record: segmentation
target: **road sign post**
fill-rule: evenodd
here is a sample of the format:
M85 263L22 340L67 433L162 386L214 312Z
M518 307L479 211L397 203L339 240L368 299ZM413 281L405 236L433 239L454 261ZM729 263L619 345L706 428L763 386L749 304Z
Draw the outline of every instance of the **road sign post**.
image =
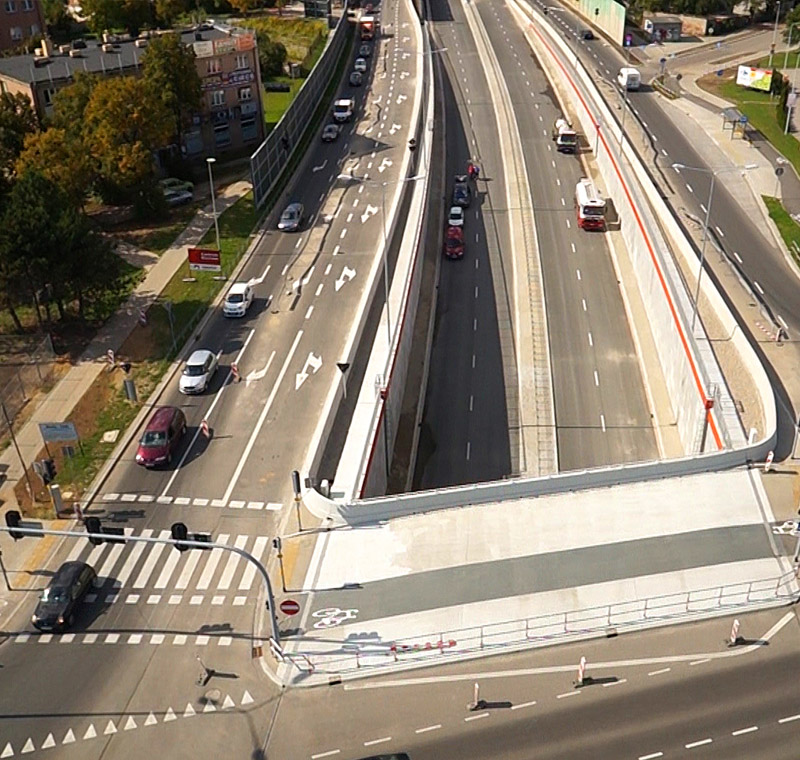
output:
M291 474L294 494L294 499L299 533L303 530L301 522L301 512L300 508L302 496L299 471L293 470Z
M298 602L292 599L288 599L281 602L280 607L281 611L285 614L291 616L297 614L300 610L300 606Z
M282 549L282 542L280 537L275 537L273 540L273 546L276 550L279 563L281 578L282 589L284 593L287 591L285 577Z

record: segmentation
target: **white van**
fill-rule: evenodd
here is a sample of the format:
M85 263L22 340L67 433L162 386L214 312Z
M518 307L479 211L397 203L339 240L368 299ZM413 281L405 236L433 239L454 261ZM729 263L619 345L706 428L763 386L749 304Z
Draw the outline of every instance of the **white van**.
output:
M624 67L619 70L617 78L618 85L624 90L637 90L640 88L641 80L640 72L636 68L630 67Z

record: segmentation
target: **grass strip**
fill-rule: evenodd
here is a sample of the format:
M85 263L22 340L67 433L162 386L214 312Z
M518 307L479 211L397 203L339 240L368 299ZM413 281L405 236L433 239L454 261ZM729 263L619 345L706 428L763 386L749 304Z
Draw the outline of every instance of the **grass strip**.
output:
M796 263L800 264L800 226L785 209L778 198L762 195L762 199L766 206L770 217L774 222L792 257Z

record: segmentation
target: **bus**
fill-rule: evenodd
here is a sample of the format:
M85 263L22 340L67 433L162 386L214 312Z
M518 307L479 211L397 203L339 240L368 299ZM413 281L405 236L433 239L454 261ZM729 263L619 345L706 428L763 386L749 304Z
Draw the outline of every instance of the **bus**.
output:
M591 230L605 230L605 201L601 196L590 179L583 178L576 184L575 203L577 221L580 228Z

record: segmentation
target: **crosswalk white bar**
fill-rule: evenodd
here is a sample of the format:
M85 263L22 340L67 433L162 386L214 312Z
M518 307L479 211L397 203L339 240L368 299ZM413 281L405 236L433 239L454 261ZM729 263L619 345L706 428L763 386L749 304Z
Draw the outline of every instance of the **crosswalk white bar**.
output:
M133 571L139 559L145 548L146 543L135 543L132 549L115 580L114 586L117 588L123 587ZM142 531L141 536L147 538L152 537L153 529L146 529Z
M207 557L207 552L195 549L188 552L187 560L176 583L175 588L178 590L183 590L187 588L196 567L201 557Z
M239 590L247 590L251 587L256 570L256 566L252 562L248 561L239 584ZM259 562L269 539L265 536L257 536L251 553Z
M204 590L208 589L211 580L218 564L222 556L223 549L213 549L209 557L202 574L196 586L197 590ZM217 543L224 544L229 540L229 534L222 534L217 538Z
M103 554L107 551L109 544L101 544L98 546L93 546L89 556L85 560L92 568L96 567L99 563Z
M119 559L121 554L125 548L126 544L113 544L110 551L103 564L97 571L97 577L95 583L96 586L102 586L112 575L114 567ZM126 536L132 535L134 529L125 528L124 532Z
M150 546L150 550L145 562L140 572L133 585L133 588L140 589L144 588L158 560L166 545L164 544L155 544ZM171 532L167 530L162 530L158 538L165 539L171 537Z
M166 588L170 578L173 573L182 553L170 545L168 549L167 559L161 572L155 584L155 589L162 589ZM199 553L198 549L190 550L195 553Z
M229 589L234 574L241 558L240 555L231 552L221 578L217 586L218 590L225 590ZM233 545L240 549L244 549L247 542L248 536L244 535L238 535Z
M82 552L85 550L89 539L81 538L79 539L73 539L71 549L66 561L77 561ZM80 534L79 530L76 534Z

